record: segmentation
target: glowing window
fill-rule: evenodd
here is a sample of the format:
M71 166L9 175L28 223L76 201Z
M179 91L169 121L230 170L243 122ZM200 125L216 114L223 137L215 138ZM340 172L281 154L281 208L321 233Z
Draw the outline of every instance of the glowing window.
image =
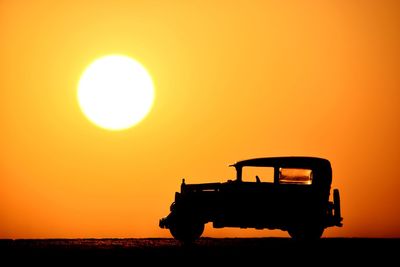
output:
M313 175L312 170L306 169L286 168L280 168L279 171L279 183L284 184L298 184L311 185L312 183Z

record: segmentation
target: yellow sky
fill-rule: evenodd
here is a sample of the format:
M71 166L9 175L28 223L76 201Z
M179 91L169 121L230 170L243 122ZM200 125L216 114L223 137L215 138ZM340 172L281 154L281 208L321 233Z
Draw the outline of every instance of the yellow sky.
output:
M170 237L169 231L158 228L158 219L168 214L170 204L184 176L188 183L221 182L234 178L234 171L226 165L247 158L289 155L323 156L331 161L333 169L333 188L340 188L344 228L327 228L324 236L400 237L399 153L400 75L400 5L395 1L84 1L43 1L1 0L0 5L0 238L94 237ZM126 131L110 132L91 124L82 113L76 100L77 84L83 71L95 58L114 53L127 55L141 62L151 74L155 85L156 96L153 109L141 123ZM285 232L263 230L217 229L207 226L204 236L287 236Z

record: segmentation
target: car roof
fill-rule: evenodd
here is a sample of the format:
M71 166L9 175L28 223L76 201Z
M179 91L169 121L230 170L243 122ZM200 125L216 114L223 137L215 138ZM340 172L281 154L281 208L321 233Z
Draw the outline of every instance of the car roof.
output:
M270 157L256 158L239 161L230 166L239 167L251 166L258 167L278 167L299 168L322 169L329 169L331 168L329 160L322 158L316 157L294 156L288 156L284 157Z
M256 158L239 161L232 165L229 165L236 168L237 172L237 179L241 180L242 167L250 166L257 167L292 168L311 169L313 172L313 185L318 187L321 186L327 189L329 194L329 190L332 180L332 169L329 160L323 158L315 157L293 156L287 157L272 157Z

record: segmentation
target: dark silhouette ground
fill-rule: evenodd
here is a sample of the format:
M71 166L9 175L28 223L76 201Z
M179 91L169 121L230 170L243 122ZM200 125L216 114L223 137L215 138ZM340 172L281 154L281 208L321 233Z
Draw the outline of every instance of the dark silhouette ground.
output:
M387 263L395 266L399 265L400 239L335 238L323 238L318 241L305 243L284 238L202 238L193 245L186 246L172 239L151 238L153 239L32 239L0 240L1 261L16 265L20 263L29 263L50 264L54 266L61 264L74 264L115 263L122 262L135 266L144 266L148 264L155 263L187 265L208 266L223 265L241 262L250 264L247 266L275 266L276 263L286 264L310 264L315 263L325 265L338 264L346 267L348 263L366 264L377 263L382 264Z

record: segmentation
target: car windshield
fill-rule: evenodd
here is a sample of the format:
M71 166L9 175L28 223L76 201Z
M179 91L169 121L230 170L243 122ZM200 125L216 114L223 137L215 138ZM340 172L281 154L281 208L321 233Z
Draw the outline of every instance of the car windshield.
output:
M265 167L251 166L247 166L243 169L242 180L245 182L268 182L273 183L274 181L274 168L272 167Z
M312 170L308 169L290 168L280 168L279 171L279 183L282 184L298 184L311 185L312 183L313 175Z

